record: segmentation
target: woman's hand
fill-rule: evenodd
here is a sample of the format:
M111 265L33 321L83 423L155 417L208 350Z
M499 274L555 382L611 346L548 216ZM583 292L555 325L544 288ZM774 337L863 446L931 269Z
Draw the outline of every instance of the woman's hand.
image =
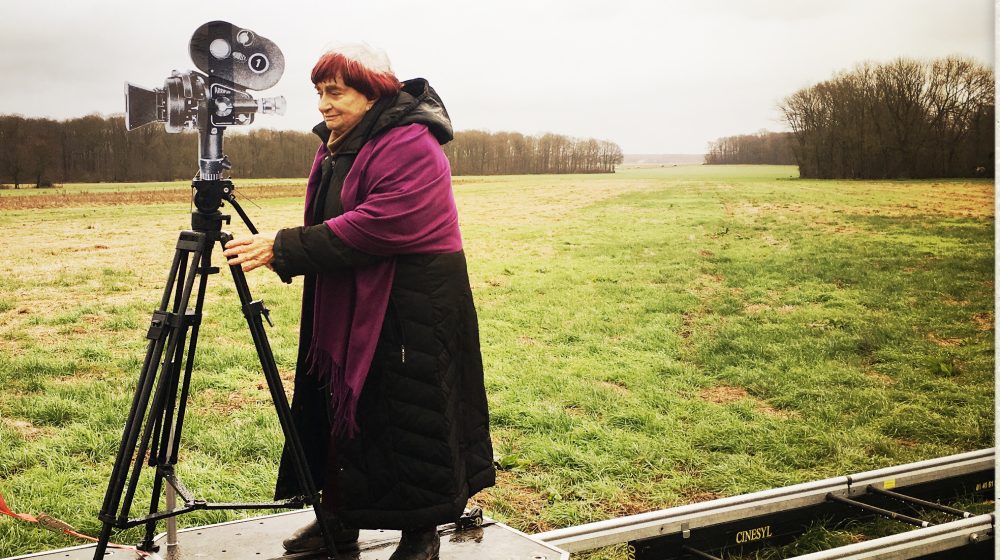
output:
M273 248L275 233L262 233L230 240L226 245L223 254L227 259L229 265L242 265L243 272L248 272L262 266L270 268L274 257Z

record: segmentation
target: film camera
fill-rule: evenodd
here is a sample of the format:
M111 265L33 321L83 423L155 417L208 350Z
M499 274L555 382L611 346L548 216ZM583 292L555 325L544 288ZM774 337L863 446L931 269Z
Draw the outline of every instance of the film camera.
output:
M285 105L283 97L256 100L246 91L268 89L279 81L284 69L283 55L274 43L250 30L222 21L212 21L197 28L190 42L190 55L199 71L173 72L161 88L151 90L126 83L126 129L161 121L168 132L199 131L199 170L192 182L194 207L191 230L180 232L159 308L153 314L147 334L147 351L99 518L103 523L93 560L104 560L112 531L145 525L145 536L137 549L150 552L158 549L154 538L157 522L167 521L167 546L178 546L176 516L199 509L253 509L300 508L307 503L315 509L329 558L337 558L331 529L323 520L318 491L313 483L263 323L270 315L262 300L253 300L241 265L229 265L235 286L293 461L303 496L277 502L213 503L197 498L179 479L177 468L184 414L192 386L197 339L203 315L209 277L221 271L211 263L213 247L222 247L234 237L221 227L231 219L219 211L225 201L233 207L253 234L259 233L235 198L233 182L222 174L232 166L223 152L223 133L228 126L251 124L256 114L283 113ZM136 518L130 514L144 465L155 469L148 515ZM160 510L160 498L165 497L165 510Z
M284 70L284 59L280 50L274 43L250 30L222 21L213 21L200 26L190 40L190 57L200 71L174 72L165 80L163 88L148 89L126 82L126 128L130 130L154 122L163 122L168 132L180 132L187 129L198 130L200 137L199 179L204 180L221 180L223 171L231 166L222 151L223 132L227 126L252 124L255 114L284 114L285 102L283 96L256 100L246 90L266 90L279 82Z

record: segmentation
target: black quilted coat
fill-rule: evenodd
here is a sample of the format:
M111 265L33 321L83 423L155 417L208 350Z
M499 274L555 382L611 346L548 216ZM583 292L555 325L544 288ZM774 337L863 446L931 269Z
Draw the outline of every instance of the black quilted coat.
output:
M398 256L389 305L371 367L358 403L357 420L360 430L353 438L331 436L326 393L306 371L304 358L312 335L314 275L333 268L365 266L381 258L352 249L339 240L325 224L281 230L275 239L273 268L286 281L297 275L305 275L299 348L292 410L315 483L333 496L334 510L348 524L362 528L407 529L447 523L459 518L470 496L495 483L477 320L463 252ZM392 127L415 123L424 123L442 144L452 139L451 123L441 101L424 80L410 80L396 98L379 100L339 147L335 156L324 161L316 208L318 223L343 213L339 190L356 156L365 142ZM275 494L277 499L301 495L287 446L282 458ZM314 130L325 143L330 133L322 122Z

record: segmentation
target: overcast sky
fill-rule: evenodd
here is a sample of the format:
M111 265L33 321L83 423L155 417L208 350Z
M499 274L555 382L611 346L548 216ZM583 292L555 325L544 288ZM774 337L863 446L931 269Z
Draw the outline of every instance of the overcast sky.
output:
M124 111L123 82L160 88L172 69L195 69L188 56L189 37L200 24L222 18L273 40L285 53L286 74L275 87L254 96L284 95L289 105L285 116L260 117L253 126L307 130L319 120L308 70L330 41L364 41L387 50L399 78L426 77L444 99L457 130L480 129L538 134L546 132L613 140L627 153L703 153L708 142L721 136L785 128L776 107L783 97L866 60L881 62L901 56L924 58L961 54L994 65L994 8L992 0L749 0L631 1L627 0L377 1L256 0L235 2L192 0L149 2L111 0L47 3L0 0L0 112L60 118Z

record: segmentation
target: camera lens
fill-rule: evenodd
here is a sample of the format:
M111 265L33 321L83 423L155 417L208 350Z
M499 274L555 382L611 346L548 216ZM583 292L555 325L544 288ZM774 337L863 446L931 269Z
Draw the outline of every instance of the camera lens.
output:
M232 50L229 42L224 39L219 38L212 41L209 47L209 50L212 56L221 60L226 58L231 54Z

